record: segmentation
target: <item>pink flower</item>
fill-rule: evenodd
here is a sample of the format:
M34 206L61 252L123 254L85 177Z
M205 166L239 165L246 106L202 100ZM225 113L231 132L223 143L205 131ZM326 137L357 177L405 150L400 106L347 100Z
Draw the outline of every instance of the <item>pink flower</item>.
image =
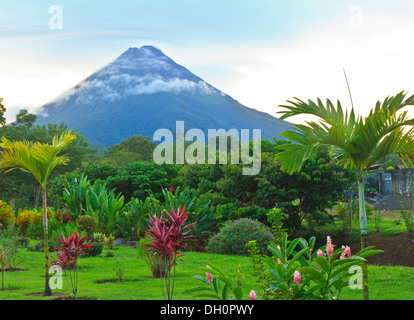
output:
M249 297L250 297L250 300L256 300L257 298L257 296L254 290L251 290Z
M346 249L341 253L340 260L346 259L345 258L346 256L351 257L351 253L350 248L349 246L342 246L342 248Z
M213 278L212 280L212 274L207 272L206 273L206 274L208 281L211 286L212 283Z
M295 271L294 276L294 280L298 286L300 286L301 276L299 272L297 271Z
M334 251L331 238L328 235L327 240L327 244L326 251L328 258L328 260Z
M317 254L318 257L323 256L323 253L320 249L319 251L318 249Z

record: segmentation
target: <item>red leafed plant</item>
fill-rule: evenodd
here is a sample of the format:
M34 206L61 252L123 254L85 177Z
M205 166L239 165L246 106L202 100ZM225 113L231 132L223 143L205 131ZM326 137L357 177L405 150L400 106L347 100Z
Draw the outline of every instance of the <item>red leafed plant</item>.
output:
M76 235L75 231L71 236L67 238L62 233L62 239L57 238L55 239L61 243L61 247L55 248L60 251L57 254L58 260L51 261L53 264L58 265L64 270L68 283L74 295L75 299L77 299L78 277L78 272L77 261L80 255L84 253L83 249L87 249L92 248L93 244L84 244L87 238L88 237L80 237L79 231Z
M159 267L161 277L161 281L163 293L165 299L171 300L173 296L175 273L175 268L177 264L177 260L180 256L180 250L187 247L187 242L191 240L190 230L197 225L196 223L186 224L188 217L184 207L181 211L179 207L176 213L172 208L171 212L165 211L166 215L165 218L163 212L160 217L154 216L150 218L150 223L148 228L146 231L146 236L152 243L144 246L149 248L147 252L151 252L158 257ZM173 274L171 274L172 268L173 270ZM164 290L164 282L165 286L166 290Z

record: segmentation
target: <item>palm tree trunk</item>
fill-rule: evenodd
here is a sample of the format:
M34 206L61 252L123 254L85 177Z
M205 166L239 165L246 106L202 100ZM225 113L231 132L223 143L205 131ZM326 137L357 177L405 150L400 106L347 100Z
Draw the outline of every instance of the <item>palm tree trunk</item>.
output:
M353 207L352 209L353 203L353 191L351 187L351 193L349 203L349 237L353 236L352 235L352 215Z
M35 189L35 202L34 207L37 208L38 208L39 205L39 201L41 189L41 185L39 183Z
M365 207L364 186L363 178L358 180L359 200L359 214L361 234L361 250L367 247L367 220ZM369 300L368 282L367 267L366 261L362 266L362 271L363 299L365 300Z
M47 210L46 193L46 189L44 186L43 191L43 214L44 236L44 243L45 265L45 285L44 296L51 296L52 294L49 283L49 256L48 235L48 225Z

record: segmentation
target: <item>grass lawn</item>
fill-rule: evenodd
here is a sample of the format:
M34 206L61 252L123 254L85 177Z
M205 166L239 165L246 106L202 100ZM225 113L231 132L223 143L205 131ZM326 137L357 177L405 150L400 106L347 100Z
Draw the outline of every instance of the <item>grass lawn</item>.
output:
M160 280L152 278L150 270L146 263L137 259L137 253L135 249L127 247L115 247L113 251L116 257L105 257L107 250L106 248L100 257L83 258L79 260L79 283L78 298L83 299L114 300L163 300ZM192 298L188 295L181 294L185 290L202 284L192 277L196 275L202 275L200 268L211 262L225 270L234 279L238 269L244 276L243 283L245 300L252 288L259 294L260 290L251 273L250 259L245 257L201 253L187 252L184 257L184 262L177 266L174 300L187 300ZM0 293L0 300L24 300L53 299L57 297L46 298L35 294L43 292L44 284L43 253L26 251L24 248L25 261L18 267L26 271L6 272L4 280L6 290ZM369 266L370 299L414 300L414 269L406 267L393 267ZM355 300L360 300L362 296L362 291L346 289L340 299ZM117 277L114 269L117 265L117 260L122 262L123 282L116 281ZM62 290L54 290L54 294L72 294L65 280Z

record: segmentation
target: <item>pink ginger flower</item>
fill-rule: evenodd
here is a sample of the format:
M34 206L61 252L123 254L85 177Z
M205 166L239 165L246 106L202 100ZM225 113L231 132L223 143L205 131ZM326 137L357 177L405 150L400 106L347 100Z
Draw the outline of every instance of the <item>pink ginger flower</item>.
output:
M212 275L211 273L206 272L206 275L209 283L211 286L213 276ZM210 269L212 268L208 265L205 266L209 269Z
M319 251L318 249L317 254L318 257L323 256L323 253L320 249Z
M301 278L301 276L299 272L297 271L295 271L294 276L294 280L297 285L300 286Z
M208 282L211 286L213 278L213 277L211 273L206 272L207 280L208 278Z
M333 247L331 238L328 235L327 240L327 244L326 251L328 258L328 260L334 251L334 248Z
M345 258L346 256L351 257L351 251L349 246L342 246L342 248L346 249L341 253L340 260L346 259Z
M257 298L257 296L254 290L251 290L249 297L250 297L250 300L256 300Z

